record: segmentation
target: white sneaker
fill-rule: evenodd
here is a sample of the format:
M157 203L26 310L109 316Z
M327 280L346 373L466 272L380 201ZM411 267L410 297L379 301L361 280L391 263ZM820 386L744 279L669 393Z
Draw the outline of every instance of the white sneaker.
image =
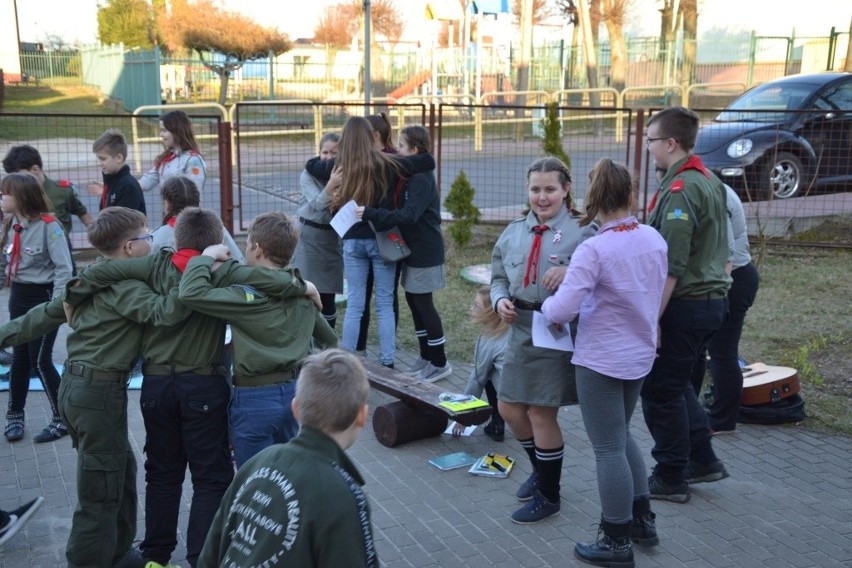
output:
M434 382L446 378L452 373L452 369L448 362L444 367L437 367L430 362L427 362L426 366L416 375L416 378L424 382Z
M411 374L416 374L423 370L429 363L429 361L421 356L418 356L414 363L408 368L407 372Z
M0 545L6 542L17 533L26 522L44 502L44 498L41 496L13 511L8 512L9 518L5 526L0 527Z

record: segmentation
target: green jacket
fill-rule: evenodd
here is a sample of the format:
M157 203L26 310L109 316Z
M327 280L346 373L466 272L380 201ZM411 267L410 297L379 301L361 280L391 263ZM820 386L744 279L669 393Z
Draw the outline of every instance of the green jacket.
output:
M216 273L209 271L214 259L204 256L199 256L190 260L179 286L181 302L201 313L226 319L232 327L234 355L234 386L261 386L275 381L270 377L266 382L243 384L245 379L295 370L302 359L308 355L314 339L320 348L337 346L337 336L308 297L284 298L268 296L246 285L237 284L222 288L214 288L213 281ZM295 278L294 270L281 270Z
M72 186L67 182L57 182L46 177L43 186L45 193L49 199L52 206L51 210L62 225L67 234L71 233L73 225L72 214L79 217L86 214L87 210L80 200ZM68 184L67 187L61 184Z
M224 497L210 529L198 562L198 568L212 568L222 566L290 566L304 568L372 568L378 566L367 499L361 488L364 482L356 467L335 441L321 431L303 426L297 436L286 444L276 444L265 449L252 458L239 469Z
M726 191L721 181L704 167L699 158L689 155L670 167L660 184L660 191L655 208L651 212L649 223L661 233L668 245L668 275L678 278L672 297L696 296L711 293L726 293L733 279L724 271L728 256Z
M145 365L174 365L185 370L222 365L225 330L223 320L218 318L193 311L189 317L174 325L157 325L152 322L146 324L142 350ZM153 255L139 259L115 261L96 264L86 268L80 275L80 284L68 291L67 301L76 306L89 297L114 284L128 279L140 280L162 295L167 295L178 286L182 273L171 261L173 251L164 249ZM267 269L252 269L231 260L224 263L213 273L212 284L216 287L223 287L238 283L243 283L272 295L284 297L304 295L305 285L302 280L287 272Z
M117 283L84 301L75 308L71 330L67 339L67 361L82 363L92 368L107 371L130 372L139 356L145 323L167 326L173 325L189 316L192 311L178 302L176 290L165 296L153 293L143 282L131 280ZM58 328L66 319L62 304L63 296L36 306L25 315L0 326L0 346L19 345L36 339Z

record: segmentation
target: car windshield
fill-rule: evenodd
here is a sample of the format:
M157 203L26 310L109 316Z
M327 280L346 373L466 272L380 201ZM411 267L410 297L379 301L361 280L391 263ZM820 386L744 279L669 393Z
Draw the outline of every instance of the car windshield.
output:
M716 122L743 122L747 121L760 122L778 122L794 118L794 113L782 112L790 110L798 110L802 108L803 103L814 90L812 85L791 84L787 83L781 85L768 83L756 87L742 95L734 101L721 113L715 118Z

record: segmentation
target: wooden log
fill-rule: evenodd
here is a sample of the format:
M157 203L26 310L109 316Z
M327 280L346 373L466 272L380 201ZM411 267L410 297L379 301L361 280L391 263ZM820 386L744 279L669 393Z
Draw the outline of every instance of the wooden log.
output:
M437 412L415 407L402 401L396 401L376 408L373 414L373 427L377 440L386 447L393 447L407 442L440 435L446 430L448 423L447 415Z

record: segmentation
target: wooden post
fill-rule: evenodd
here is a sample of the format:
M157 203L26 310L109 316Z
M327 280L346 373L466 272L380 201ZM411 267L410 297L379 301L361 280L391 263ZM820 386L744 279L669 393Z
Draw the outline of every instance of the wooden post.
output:
M378 407L374 412L372 420L375 434L378 441L386 447L393 447L403 443L440 435L446 430L448 422L446 415L414 407L401 401L397 401Z

